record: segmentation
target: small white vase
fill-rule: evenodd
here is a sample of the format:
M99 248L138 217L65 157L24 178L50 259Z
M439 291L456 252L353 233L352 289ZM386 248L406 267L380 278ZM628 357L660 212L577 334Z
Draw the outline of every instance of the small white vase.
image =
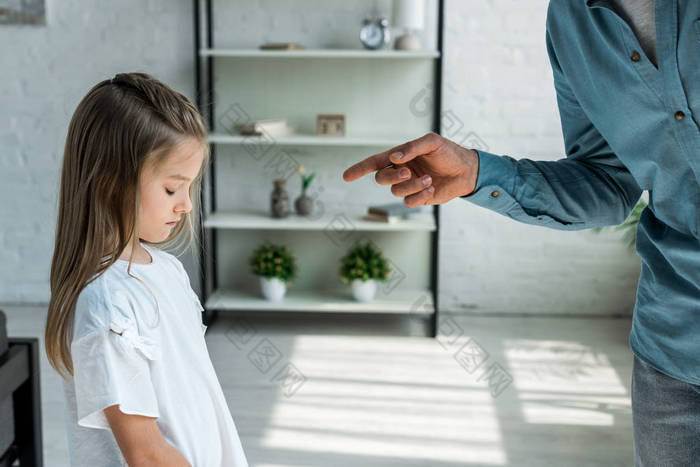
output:
M260 285L262 294L267 300L272 301L281 301L284 296L286 292L286 286L285 282L280 279L275 277L271 278L261 277L260 278Z
M354 297L356 301L365 303L373 300L375 296L376 292L376 281L372 279L365 281L358 279L353 279L351 283L352 287L352 292Z

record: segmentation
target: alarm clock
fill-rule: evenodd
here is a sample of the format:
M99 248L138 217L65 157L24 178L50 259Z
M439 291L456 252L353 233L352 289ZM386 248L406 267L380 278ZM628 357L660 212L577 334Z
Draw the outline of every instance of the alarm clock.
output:
M368 18L363 21L363 25L360 31L360 40L365 48L373 50L381 48L390 41L390 37L389 24L387 18L378 18L374 19Z

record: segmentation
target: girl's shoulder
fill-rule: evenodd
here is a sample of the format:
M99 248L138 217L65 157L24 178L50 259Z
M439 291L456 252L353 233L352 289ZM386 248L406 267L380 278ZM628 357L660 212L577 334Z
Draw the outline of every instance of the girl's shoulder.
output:
M187 276L184 267L179 259L171 253L161 249L154 245L149 245L143 242L142 245L150 254L155 265L149 264L132 263L131 268L131 273L127 272L128 266L128 262L120 260L111 265L103 274L104 281L121 283L128 287L133 284L133 279L132 274L153 279L164 274L168 277L172 277L172 273L175 273L180 281Z
M161 267L152 268L150 267L131 270L140 280L129 275L124 264L113 264L84 287L79 294L74 308L73 341L90 333L107 331L114 327L125 328L139 325L145 315L155 314L152 295L144 286L144 282L151 285L166 278L169 283L175 276L178 288L182 287L190 296L196 296L191 290L189 278L180 260L172 254L152 246L146 246L154 261L159 262ZM142 319L138 319L138 314Z
M124 326L135 321L134 311L131 303L129 290L120 286L120 283L108 269L102 274L95 278L82 289L77 298L74 310L73 337L74 341L90 333L108 331L116 322Z
M182 263L178 257L166 251L158 249L155 252L151 251L155 248L151 246L149 251L162 262L167 262L176 272L178 280L183 289L201 311L204 311L198 297L192 288L190 278Z
M143 244L144 248L145 248L154 256L154 260L167 265L177 270L178 274L186 274L184 267L181 261L176 256L169 252L156 247L151 245Z

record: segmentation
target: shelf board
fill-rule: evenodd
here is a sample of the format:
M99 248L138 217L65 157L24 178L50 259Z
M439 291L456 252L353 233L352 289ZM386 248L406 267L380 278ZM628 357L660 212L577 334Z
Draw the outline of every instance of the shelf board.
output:
M357 231L436 231L435 219L431 212L424 212L395 223L386 223L362 220L364 214L339 212L331 213L324 213L321 217L313 216L307 217L291 214L285 218L273 218L267 212L253 211L243 211L225 212L214 212L204 219L204 228L247 230L303 230L307 231L336 230L340 227L344 230L353 229Z
M394 313L401 314L408 313L418 315L430 315L434 310L433 299L431 291L426 289L409 289L397 287L385 296L379 295L379 289L375 300L368 303L359 303L352 298L349 284L346 289L328 290L302 290L288 289L285 297L279 302L272 302L263 298L258 291L247 291L227 289L218 289L206 300L205 309L230 310L278 311L301 311L366 313Z
M218 133L212 133L208 135L209 143L238 145L247 144L271 144L283 146L365 146L392 147L403 143L412 139L415 139L416 135L391 137L372 136L368 137L356 136L337 137L299 134L282 137L272 137L271 139L260 136L250 136L234 134Z
M367 58L374 59L433 59L440 57L440 52L436 50L406 51L388 49L376 50L354 49L316 49L294 50L271 50L249 49L208 49L204 48L199 51L200 56L205 57L209 56L216 57L241 58L354 58L363 59Z

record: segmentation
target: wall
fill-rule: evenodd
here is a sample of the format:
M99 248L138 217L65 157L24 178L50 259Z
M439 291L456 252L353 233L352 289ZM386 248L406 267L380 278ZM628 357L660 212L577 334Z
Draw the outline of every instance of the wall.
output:
M194 90L192 3L187 1L151 0L131 0L87 2L74 0L56 1L47 0L47 26L0 26L0 103L0 215L0 303L47 303L49 298L49 268L52 254L57 210L57 198L63 149L69 120L79 101L94 84L119 72L140 71L151 73L192 99ZM192 257L181 258L192 269Z
M60 162L69 118L78 102L93 84L120 71L148 71L188 96L193 97L192 2L163 0L86 3L73 0L47 3L47 27L0 26L0 103L0 195L5 202L0 203L0 302L35 303L49 301L48 273L52 251ZM440 299L443 310L458 311L613 314L631 312L640 261L622 245L616 235L595 235L590 232L559 232L518 223L459 199L442 206L442 231L440 237ZM519 157L554 160L563 157L563 144L544 41L545 0L446 1L443 86L444 132L459 141L477 136L494 152ZM251 47L264 41L296 40L323 46L356 47L357 24L375 2L354 3L303 0L289 7L287 2L242 0L218 3L216 22L220 46ZM342 198L345 187L326 182L329 198ZM192 277L194 289L199 290L192 258L182 258ZM367 154L355 154L326 167L337 168ZM369 180L362 185L372 193L383 192ZM376 2L379 12L388 12L388 1ZM334 6L333 15L321 11L327 5ZM453 135L456 120L464 126Z
M443 206L440 245L440 303L443 310L472 312L541 313L569 314L576 313L607 314L632 313L640 265L638 257L623 246L617 233L597 235L590 231L565 232L519 223L458 198ZM490 152L538 160L557 160L565 155L551 71L545 47L546 0L494 0L490 1L448 1L446 6L443 114L443 135L454 134L454 140L480 141L487 145ZM462 130L455 122L463 122Z

